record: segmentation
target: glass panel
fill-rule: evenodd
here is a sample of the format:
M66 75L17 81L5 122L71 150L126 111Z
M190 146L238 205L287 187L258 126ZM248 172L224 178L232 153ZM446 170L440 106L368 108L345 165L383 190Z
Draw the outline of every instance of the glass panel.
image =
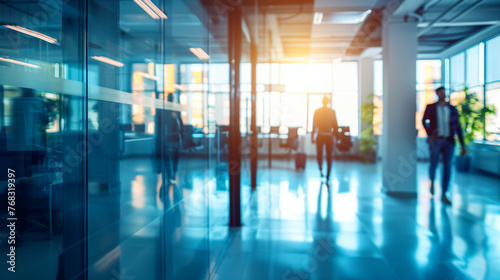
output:
M486 105L490 108L494 107L496 110L495 114L488 114L486 118L486 139L490 141L500 141L500 83L495 83L487 87L486 96Z
M281 125L280 112L281 112L280 107L281 101L280 96L280 92L269 92L271 93L267 93L268 97L268 101L269 119L269 125L272 126L277 126Z
M332 93L332 64L330 63L328 64L308 64L308 77L307 84L309 93Z
M383 107L383 60L375 60L374 63L374 110L373 119L374 131L374 135L382 135L382 129Z
M375 95L382 95L383 89L383 61L381 60L375 60L374 63L374 91Z
M500 48L500 36L498 36L486 42L486 56L485 54L486 62L486 83L497 82L495 81L500 81L500 52L498 51Z
M479 45L477 45L467 50L466 53L467 60L466 67L467 67L466 72L467 77L466 81L468 87L473 87L479 85L479 78L481 74L480 67L480 50Z
M451 83L450 87L452 91L458 91L462 90L465 85L465 81L464 70L465 72L464 66L465 68L464 61L465 57L464 53L461 53L452 57L451 57L450 61L451 79Z
M340 90L356 90L357 92L358 86L358 79L357 62L343 62L339 63L333 63L333 91Z
M339 127L340 126L347 126L350 128L350 132L351 136L358 136L358 96L357 91L334 91L332 97L332 107L336 112Z
M17 217L16 231L12 230L16 247L23 246L16 254L17 260L30 264L15 272L18 279L80 279L84 274L90 279L140 278L149 279L198 279L213 278L213 261L223 249L220 239L227 238L227 233L221 232L214 226L228 220L227 125L229 121L229 74L227 60L227 16L230 10L218 11L217 20L209 19L210 3L165 0L135 1L66 0L62 1L11 1L2 3L0 11L2 47L0 51L0 147L2 171L0 178L0 194L15 197L16 211L10 215L3 206L0 217ZM242 73L242 132L248 132L250 101L250 77L247 51L243 56ZM273 64L268 72L269 84L279 84L279 64ZM248 183L248 150L244 138L242 148L246 164L243 168L243 183ZM214 64L208 66L207 55ZM242 198L248 205L249 195ZM248 43L241 47L249 51Z
M307 111L304 104L307 104L307 93L281 93L281 102L280 123L282 126L291 127L301 127L306 130Z
M1 46L0 53L0 188L1 206L0 215L5 223L2 230L2 257L4 265L0 274L0 279L57 279L74 279L85 269L84 251L87 238L85 215L87 204L85 190L87 155L92 148L87 143L85 111L87 86L83 81L85 76L83 51L86 44L83 40L85 32L84 11L73 8L79 1L11 1L1 3L0 16L3 25L0 29Z
M281 64L280 73L280 78L281 84L285 85L285 92L307 92L307 79L304 78L307 77L307 68L306 64Z
M89 1L88 35L90 47L88 51L89 73L94 79L88 82L96 88L89 95L88 115L94 125L88 127L89 138L100 139L89 154L88 185L88 228L89 234L88 257L89 270L88 274L90 279L108 279L112 275L126 270L128 275L143 275L152 278L158 277L160 272L160 259L156 257L156 248L160 243L160 218L157 213L163 210L166 202L161 194L164 190L163 180L167 180L162 172L161 155L167 155L160 150L163 129L161 117L167 116L162 107L163 99L169 92L169 81L164 79L168 69L162 69L164 58L157 47L162 43L161 28L161 21L154 19L133 1ZM139 254L145 257L139 261L134 257ZM145 98L151 102L140 102L138 98ZM159 1L151 1L156 6L160 6ZM158 86L160 80L164 88ZM146 270L141 273L141 267ZM155 151L159 156L155 158Z
M342 62L333 64L333 84L332 107L336 112L339 126L349 126L350 130L351 136L358 136L358 77L357 62Z
M445 74L444 81L445 85L444 85L447 92L449 92L450 88L450 60L451 59L447 58L445 60Z
M418 131L418 137L426 137L426 133L421 123L421 120L427 104L432 103L436 101L435 89L441 86L441 60L417 60L417 83L416 87L417 91L416 114L416 128Z

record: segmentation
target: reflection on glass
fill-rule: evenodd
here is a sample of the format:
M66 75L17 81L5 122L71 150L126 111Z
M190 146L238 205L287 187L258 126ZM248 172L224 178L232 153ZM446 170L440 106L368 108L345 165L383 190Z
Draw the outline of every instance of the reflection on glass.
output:
M424 112L427 105L436 101L435 89L441 85L441 60L417 60L417 83L416 87L417 89L416 128L418 132L418 137L425 137L426 133L421 123L421 121Z

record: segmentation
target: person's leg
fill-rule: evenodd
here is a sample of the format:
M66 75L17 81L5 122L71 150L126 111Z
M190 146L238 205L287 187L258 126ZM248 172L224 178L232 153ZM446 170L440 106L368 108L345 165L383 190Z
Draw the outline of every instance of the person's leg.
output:
M429 142L430 154L430 160L429 175L431 182L431 188L430 190L431 194L434 194L434 183L437 165L438 165L440 153L440 142L436 142L433 141Z
M454 144L450 142L445 142L443 146L443 167L442 196L444 197L448 189L450 179L451 175L451 169L454 150Z
M316 140L317 158L319 169L322 176L322 169L323 151L323 144L322 139L319 135Z
M325 139L326 148L327 156L326 154L327 162L327 169L328 167L327 174L327 180L329 180L330 176L331 169L332 163L333 142L333 138L331 137L327 137L329 138Z
M166 177L166 181L165 179L166 184L169 184L170 180L173 179L173 154L172 156L173 151L171 149L167 149L166 153L165 154L165 161Z
M172 152L172 164L173 180L177 180L177 175L179 160L179 150L176 150Z

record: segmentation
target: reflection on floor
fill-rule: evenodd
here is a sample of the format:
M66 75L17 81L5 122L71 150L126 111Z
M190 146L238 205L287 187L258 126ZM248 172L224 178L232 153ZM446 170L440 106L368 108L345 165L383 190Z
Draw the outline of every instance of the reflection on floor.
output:
M381 166L347 162L335 162L330 188L322 184L314 161L308 161L306 172L297 173L290 162L273 162L273 170L262 170L259 176L259 186L244 217L245 226L236 230L216 273L216 279L425 279L497 279L500 274L500 179L488 175L475 173L467 174L454 173L450 196L454 206L444 206L439 199L439 191L433 200L429 194L426 163L418 163L419 194L417 199L398 199L389 197L381 193Z
M89 279L273 279L497 279L500 274L500 178L478 173L454 173L450 190L453 206L443 206L439 199L439 187L434 199L428 194L427 163L418 163L419 194L417 199L399 199L388 197L381 192L381 165L350 162L335 162L330 188L322 183L315 162L307 161L306 171L296 172L292 161L273 160L273 168L268 170L266 159L259 163L258 190L250 195L248 184L243 186L243 228L228 228L228 196L227 165L216 166L214 162L201 159L185 158L181 160L177 182L167 184L165 198L159 197L162 177L153 172L154 168L149 158L131 158L120 161L120 189L117 193L104 190L89 191L88 213L89 227L94 229L88 239ZM51 279L55 279L58 258L63 242L61 234L51 240L29 233L19 251L19 273L4 278L6 270L0 272L1 279ZM249 182L246 168L241 181Z

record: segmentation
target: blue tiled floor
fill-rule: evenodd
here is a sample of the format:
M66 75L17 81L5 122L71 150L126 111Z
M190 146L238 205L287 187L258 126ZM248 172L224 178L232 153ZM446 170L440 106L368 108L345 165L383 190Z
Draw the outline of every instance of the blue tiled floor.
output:
M428 191L427 163L418 163L418 197L414 199L400 199L387 196L381 191L381 166L349 162L335 162L330 188L322 184L314 161L310 160L305 172L296 172L290 162L273 160L273 168L268 170L263 162L259 174L259 186L244 214L244 227L234 230L229 244L215 274L215 279L431 279L500 279L500 178L480 173L454 173L449 194L454 206L443 205L439 199L440 189L433 199Z
M500 279L500 178L480 173L453 173L449 196L453 202L453 207L442 205L439 199L440 191L439 186L434 199L428 194L427 163L418 163L418 197L414 199L400 199L386 196L382 191L381 164L367 164L352 162L335 162L330 187L322 184L315 161L309 160L305 171L295 172L293 161L274 160L272 169L267 169L267 161L259 161L258 190L251 194L248 185L243 186L243 228L228 228L228 189L226 168L222 165L220 174L203 160L185 159L181 162L178 182L167 187L167 197L160 199L157 191L162 179L152 172L150 159L124 159L121 163L121 191L119 195L107 192L89 192L89 224L99 224L110 208L116 211L116 221L106 224L89 236L89 279L117 279L116 272L122 274L124 279L190 279L230 280L237 279L443 279ZM30 279L42 270L47 272L45 279L53 279L57 269L57 260L62 244L61 234L50 241L28 234L24 245L19 248L20 264L30 269L21 270L16 279ZM118 246L110 246L107 237L119 242ZM242 175L243 182L248 182L247 170ZM109 265L119 258L119 265ZM103 201L116 203L112 207Z

